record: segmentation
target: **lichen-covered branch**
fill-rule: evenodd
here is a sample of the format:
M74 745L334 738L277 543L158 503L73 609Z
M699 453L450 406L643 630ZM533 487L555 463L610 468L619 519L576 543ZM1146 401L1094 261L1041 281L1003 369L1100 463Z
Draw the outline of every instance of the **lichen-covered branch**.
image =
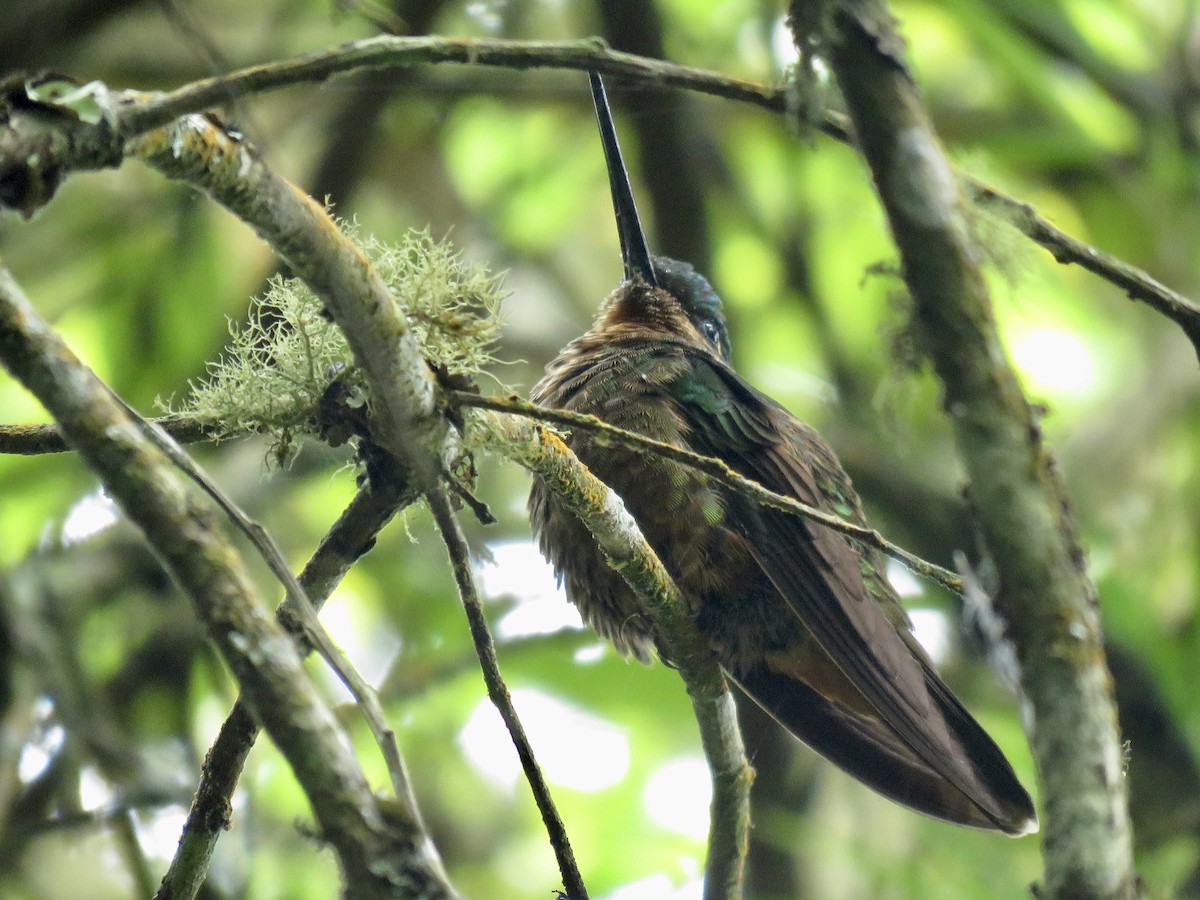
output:
M879 549L906 566L915 574L932 579L954 593L963 593L963 579L956 574L919 557L888 541L877 531L851 522L772 491L738 473L721 460L705 456L616 427L594 416L567 410L538 406L515 397L499 398L454 391L447 399L454 405L505 412L564 427L584 430L600 435L602 439L635 452L669 459L704 473L736 493L759 505L788 512L818 523Z
M969 479L969 489L986 542L1000 573L1000 589L995 601L1017 651L1023 689L1032 707L1030 737L1042 784L1047 895L1055 899L1123 900L1134 895L1131 841L1115 707L1104 656L1097 596L1087 575L1063 485L999 339L986 285L970 235L963 200L919 99L894 22L880 0L852 0L815 4L794 0L790 20L799 46L825 54L839 81L898 246L920 336L943 385L944 402Z
M235 550L224 537L216 509L202 494L181 479L167 458L144 435L102 383L74 355L34 310L6 269L0 268L0 361L57 419L67 440L104 482L106 489L145 536L190 600L212 639L239 682L248 705L285 756L310 801L324 836L337 853L349 895L367 898L411 898L417 885L431 896L450 898L456 894L428 855L426 837L408 824L385 818L335 720L303 670L293 642L281 628L260 613L250 580Z
M745 755L732 695L707 643L691 619L675 585L617 495L591 474L559 438L540 426L523 419L486 410L472 410L466 416L467 432L473 443L512 460L540 477L552 493L588 528L613 569L621 574L640 600L656 634L685 683L695 713L713 785L708 852L705 875L705 900L732 900L741 896L749 832L749 788L753 775Z
M412 333L382 279L355 242L342 233L326 210L296 187L270 170L253 149L207 117L190 116L131 141L128 151L170 177L198 187L251 226L287 262L293 274L310 286L344 334L371 395L373 440L408 466L416 489L431 490L456 453L451 433L435 402L436 385Z

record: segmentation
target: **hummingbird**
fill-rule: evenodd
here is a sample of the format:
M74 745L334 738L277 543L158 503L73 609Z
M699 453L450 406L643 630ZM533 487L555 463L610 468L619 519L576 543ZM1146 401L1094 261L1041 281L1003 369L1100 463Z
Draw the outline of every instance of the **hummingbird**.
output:
M795 737L872 789L913 810L956 824L1018 836L1038 830L1034 806L1001 750L939 677L886 575L883 553L818 523L756 503L682 464L616 446L579 431L568 442L579 458L621 498L671 575L726 676ZM689 264L649 253L602 81L591 72L591 88L607 166L624 267L624 281L605 299L590 330L568 344L547 367L531 396L539 405L593 415L612 425L716 459L770 490L865 526L862 504L832 448L816 431L740 377L730 365L730 344L720 298L709 282ZM538 544L586 622L625 654L649 661L656 639L629 586L609 567L583 525L535 479L528 506Z

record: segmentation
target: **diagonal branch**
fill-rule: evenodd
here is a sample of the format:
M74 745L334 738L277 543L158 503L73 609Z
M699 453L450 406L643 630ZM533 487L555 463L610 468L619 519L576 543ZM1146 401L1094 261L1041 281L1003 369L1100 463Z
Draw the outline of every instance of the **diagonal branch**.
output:
M208 476L164 429L154 422L143 418L114 391L112 396L146 435L171 461L182 472L204 491L226 514L247 539L285 590L291 623L303 642L315 649L356 701L384 757L397 797L408 798L415 807L404 763L400 755L393 731L388 727L376 694L336 645L318 618L316 608L303 586L292 572L272 535L258 522L254 520Z
M204 882L216 842L230 824L231 799L245 762L260 730L245 700L239 697L206 755L200 781L175 855L154 900L193 900ZM377 534L396 512L415 500L415 493L391 483L380 486L370 486L360 491L324 537L298 579L315 606L320 607L353 564L373 546ZM286 599L276 611L276 619L286 625L293 615Z
M467 542L443 489L426 496L446 548L458 591L466 613L472 637L489 696L502 718L516 749L555 854L566 893L570 900L588 900L588 893L578 868L566 830L533 752L532 746L514 707L510 693L500 671L495 647L472 574Z
M733 699L709 646L693 622L674 583L616 494L589 472L562 441L545 428L513 416L478 409L465 416L469 438L489 450L514 461L537 476L590 531L613 570L618 572L636 594L661 646L684 681L693 706L713 786L707 859L704 880L704 900L734 900L741 897L749 833L749 789L753 773L746 759Z
M789 19L798 47L817 41L833 66L902 258L905 278L914 302L914 323L943 387L943 404L968 474L969 489L984 536L1002 578L996 604L1018 653L1022 687L1032 706L1030 737L1044 795L1046 890L1053 900L1130 900L1136 893L1120 741L1109 673L1105 664L1097 594L1089 578L1064 486L1000 340L987 287L971 243L964 204L908 70L903 42L882 0L829 0L821 5L792 0Z
M455 455L454 439L435 405L436 384L407 323L377 272L354 242L342 233L324 208L285 179L275 174L249 145L208 118L189 116L163 129L148 133L130 143L128 152L169 176L202 190L254 228L288 264L292 272L315 292L346 338L371 395L373 439L408 467L416 489L431 489Z
M539 421L600 434L604 439L632 451L669 459L704 473L733 491L757 504L791 513L821 524L880 550L903 564L916 574L929 578L956 594L963 594L963 582L961 577L890 542L874 529L861 526L772 491L738 473L721 460L701 455L612 425L594 416L569 411L538 406L516 397L496 398L463 392L455 392L446 399L457 406L484 409L513 414Z
M770 491L733 470L722 461L649 439L642 435L615 427L593 416L536 406L515 396L497 398L453 390L444 399L453 406L485 409L524 416L538 421L600 433L627 449L668 458L707 474L753 502L792 513L817 522L879 549L920 576L929 578L957 595L963 592L962 579L959 575L924 559L889 541L873 529L863 527ZM54 425L0 426L0 452L27 455L57 452L67 449ZM187 417L168 416L146 420L163 428L179 441L208 439L205 426Z
M308 797L324 835L336 851L349 894L366 898L405 897L413 883L421 884L435 896L451 898L456 894L429 855L428 838L414 827L399 827L386 820L338 725L303 670L298 654L282 630L260 613L248 575L237 554L221 532L215 508L200 492L181 480L168 459L142 433L108 391L37 314L6 269L0 268L0 361L56 417L66 437L128 516L140 529L191 601L212 639L239 682L249 706L288 761Z
M1176 323L1184 331L1200 358L1200 304L1164 285L1142 270L1120 259L1103 252L1069 235L1039 215L1034 207L1008 196L973 178L967 178L965 184L969 197L982 208L994 212L1018 230L1050 252L1058 263L1078 265L1118 287L1131 299L1144 303Z
M292 572L272 535L258 522L250 518L182 449L160 426L139 416L134 409L114 394L127 413L180 470L194 482L221 508L248 540L286 591L285 605L289 615L286 622L305 644L315 649L353 697L374 737L384 758L397 797L415 811L416 803L403 759L400 754L394 733L387 723L376 693L353 666L330 636L318 618L316 606L304 587Z

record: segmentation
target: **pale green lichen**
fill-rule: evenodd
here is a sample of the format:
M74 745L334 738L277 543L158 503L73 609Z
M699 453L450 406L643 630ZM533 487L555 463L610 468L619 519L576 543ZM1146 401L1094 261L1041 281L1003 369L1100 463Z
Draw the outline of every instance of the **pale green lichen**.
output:
M973 246L981 256L977 261L990 268L1002 277L1010 289L1017 289L1037 264L1035 245L1020 230L1016 221L1000 207L979 201L978 194L983 185L991 183L1003 189L1003 176L983 153L961 151L954 154L953 162L958 175L958 189L969 202L966 209L968 226Z
M331 382L338 377L359 402L369 402L343 333L324 313L321 301L299 279L275 277L262 296L254 299L246 325L230 325L231 340L222 358L209 364L207 378L189 383L191 393L180 406L169 410L212 424L219 437L256 432L273 436L275 458L289 457L298 435L315 433L317 406ZM433 240L428 231L410 231L397 246L368 237L357 240L397 302L428 362L452 376L474 379L494 360L491 351L500 334L499 306L503 296L500 277L466 262L449 242ZM343 223L343 232L358 239L356 225Z

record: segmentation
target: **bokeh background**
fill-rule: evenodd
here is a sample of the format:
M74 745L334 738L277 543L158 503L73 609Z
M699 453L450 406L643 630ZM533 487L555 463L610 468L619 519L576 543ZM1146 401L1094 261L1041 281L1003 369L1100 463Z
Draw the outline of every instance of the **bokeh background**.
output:
M710 98L612 86L623 140L656 251L696 262L726 300L738 371L824 432L851 471L876 525L893 540L942 565L976 547L935 381L912 350L894 247L857 154L764 111ZM181 597L72 457L0 458L0 896L15 898L129 898L150 894L173 850L202 756L236 691ZM1066 477L1102 603L1125 736L1140 868L1154 897L1198 897L1200 694L1197 621L1200 399L1196 354L1175 326L1084 271L1062 266L999 221L978 218L1002 332ZM441 66L358 75L231 102L225 113L278 170L382 240L428 225L479 264L506 271L505 331L491 390L527 390L559 347L583 330L621 272L606 179L582 75ZM1182 292L1200 297L1200 13L1188 0L896 0L917 76L937 127L957 165L1029 203L1070 233L1141 267ZM488 529L468 521L505 672L553 787L593 896L610 900L699 897L708 782L683 686L666 668L628 663L580 627L529 542L522 471L482 459L480 491L501 521ZM447 0L234 2L230 0L10 0L0 5L0 70L50 70L150 90L375 34L381 21L403 32L551 40L601 34L615 47L771 83L794 61L779 3L750 0ZM0 219L0 254L38 306L96 371L146 413L202 375L278 263L248 229L195 193L132 163L118 171L72 177L35 220ZM547 898L558 884L554 862L512 750L485 696L442 550L422 509L389 528L329 603L324 621L381 692L450 875L470 898ZM1037 837L1015 841L935 823L888 804L820 761L749 708L744 721L757 778L750 897L995 899L1023 896L1040 871ZM333 857L313 838L306 804L280 755L266 741L254 751L204 897L327 899L338 891ZM286 471L271 466L263 442L247 439L194 450L218 481L276 535L298 568L354 491L345 455L310 445ZM895 576L947 678L1036 788L1016 697L987 666L980 642L954 599L898 570ZM39 422L45 412L0 374L0 419ZM384 770L357 714L344 715L367 769L382 790ZM318 663L309 664L337 704L346 702Z

